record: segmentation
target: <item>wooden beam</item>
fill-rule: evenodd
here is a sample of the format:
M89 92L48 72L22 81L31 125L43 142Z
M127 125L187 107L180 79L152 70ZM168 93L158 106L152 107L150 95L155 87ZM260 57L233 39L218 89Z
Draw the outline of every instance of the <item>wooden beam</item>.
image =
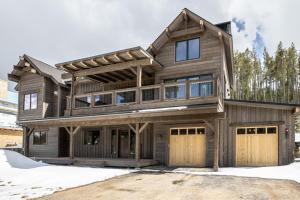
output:
M126 78L122 78L124 77L114 72L107 72L108 75L114 77L114 78L122 81L126 80Z
M74 94L75 77L73 74L71 80L71 84L70 99L70 106L69 104L70 108L69 106L70 113L70 116L72 116L73 108Z
M129 56L127 57L131 57L129 58L133 60L138 60L139 58L129 51L128 51L125 53Z
M70 135L69 139L70 137L69 151L69 155L70 159L73 159L74 157L74 133L73 135L74 129L72 125L70 128Z
M140 133L139 129L140 131L139 123L136 123L136 127L135 128L136 132L135 136L136 136L135 153L136 167L139 168L140 156L140 136L139 131Z
M59 85L56 87L58 88L57 91L57 117L60 117L61 109L61 103L62 105L61 100L62 100L61 95L61 86Z
M78 126L77 126L73 132L74 135L76 135L80 129L82 127Z
M136 75L137 75L137 71L133 68L129 68L132 73Z
M118 80L110 76L106 75L102 73L103 74L98 74L94 76L96 76L109 81L115 82Z
M10 81L19 82L20 78L20 77L12 74L8 74L8 78Z
M214 171L218 171L219 167L219 119L216 119L215 122L214 140L214 167L213 165Z
M134 79L134 77L131 72L129 75L126 70L126 72L122 71L115 71L115 73L117 73L122 76L126 78L124 79L130 79L130 80Z
M194 34L203 32L205 30L203 30L199 27L192 27L194 28L189 28L185 30L173 31L170 36L172 38L176 38L184 36L187 34Z
M136 129L130 124L128 124L129 128L135 133L136 133Z
M144 129L148 126L149 122L145 122L140 129L139 131L140 135Z
M103 83L107 83L110 81L101 78L98 76L94 75L90 75L90 76L85 77L93 81Z
M215 128L214 125L207 120L203 119L203 120L208 127L214 132L215 132Z
M140 89L142 85L142 68L141 66L137 66L136 73L137 76L136 81L136 85L137 83L136 87L138 88L136 92L136 101L139 105L140 101L141 91Z
M152 60L150 59L145 59L141 60L129 61L125 63L119 63L106 66L97 67L90 69L82 70L74 72L74 76L79 77L91 75L103 73L120 70L126 69L140 65L150 65L152 64Z
M171 36L171 34L168 27L165 29L165 32L168 38L172 37Z

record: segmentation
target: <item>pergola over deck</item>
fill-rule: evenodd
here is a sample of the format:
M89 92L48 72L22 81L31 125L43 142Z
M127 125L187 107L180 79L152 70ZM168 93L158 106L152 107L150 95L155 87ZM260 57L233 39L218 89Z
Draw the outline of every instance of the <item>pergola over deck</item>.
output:
M62 69L70 73L71 74L63 74L62 77L63 79L70 78L70 75L81 78L82 77L86 77L92 80L105 83L112 82L128 80L133 80L138 73L139 68L144 69L140 71L145 75L149 77L153 76L154 71L160 70L162 66L156 61L154 59L147 51L140 47L133 47L135 48L126 49L104 54L94 56L61 63L55 65L57 68Z

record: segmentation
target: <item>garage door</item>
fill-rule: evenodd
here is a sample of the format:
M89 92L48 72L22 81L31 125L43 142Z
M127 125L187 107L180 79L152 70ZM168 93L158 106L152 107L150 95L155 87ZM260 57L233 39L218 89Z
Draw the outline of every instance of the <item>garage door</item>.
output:
M201 167L205 166L206 139L205 128L201 127L191 127L187 128L170 128L170 142L169 165L171 166L196 166Z
M238 127L236 130L236 166L269 166L278 165L278 127L274 126L262 126L260 127Z

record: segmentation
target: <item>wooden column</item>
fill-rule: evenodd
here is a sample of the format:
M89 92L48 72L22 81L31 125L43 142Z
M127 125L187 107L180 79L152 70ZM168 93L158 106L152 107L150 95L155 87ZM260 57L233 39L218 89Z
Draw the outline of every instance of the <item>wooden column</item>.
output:
M219 167L219 119L215 119L215 123L214 136L214 167L213 165L214 171L218 171Z
M74 129L72 125L70 128L70 139L69 152L69 156L72 160L74 157L74 138L73 129Z
M140 89L142 85L142 68L139 64L139 66L137 66L137 71L136 76L137 74L137 83L136 88L137 86L137 91L136 95L137 103L140 103L141 97L141 89Z
M135 132L136 136L135 151L136 167L139 167L140 155L140 128L139 123L136 123Z
M62 86L58 85L57 96L57 103L58 101L57 108L57 117L60 117L61 109L61 87Z
M24 141L23 139L24 143L23 145L24 149L24 155L28 157L29 155L29 148L30 136L34 130L34 128L28 129L30 128L25 128L23 129L23 133Z
M73 113L71 112L73 112L73 108L74 94L74 89L75 85L74 87L75 81L75 77L76 76L72 75L71 89L70 100L70 106L69 104L70 108L69 107L70 111L70 115L71 117Z

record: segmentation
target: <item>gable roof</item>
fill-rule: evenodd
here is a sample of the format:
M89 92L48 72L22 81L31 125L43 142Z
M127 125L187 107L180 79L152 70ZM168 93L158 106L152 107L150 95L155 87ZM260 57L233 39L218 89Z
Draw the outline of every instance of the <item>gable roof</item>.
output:
M233 46L232 37L230 33L230 31L225 31L225 29L219 26L222 24L220 24L214 25L208 21L191 11L186 8L184 8L180 14L170 23L167 27L158 37L148 48L147 51L153 54L155 54L154 52L159 50L165 43L171 39L170 34L171 33L176 30L176 28L180 26L182 22L183 22L188 19L192 20L198 24L199 24L199 28L198 32L200 30L204 31L204 29L207 29L212 31L217 37L221 37L222 38L224 42L227 65L229 76L231 86L233 83Z
M21 57L20 56L20 60L17 66L23 68L21 67L25 67L24 61L28 62L33 69L34 69L41 75L49 78L56 83L64 86L65 85L64 82L61 77L64 72L65 74L65 72L54 67L41 61L29 56L25 54ZM14 68L14 69L9 76L9 80L17 82L20 75L18 73L17 74L18 70ZM11 78L12 76L17 77L18 78Z

